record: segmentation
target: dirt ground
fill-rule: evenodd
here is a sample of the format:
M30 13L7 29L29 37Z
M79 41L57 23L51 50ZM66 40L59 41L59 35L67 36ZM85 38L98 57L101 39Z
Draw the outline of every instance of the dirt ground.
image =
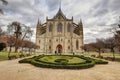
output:
M107 65L96 65L95 67L87 69L79 70L73 70L57 69L52 69L42 68L36 67L30 64L20 64L18 63L19 59L17 59L18 60L4 61L0 62L0 80L120 80L120 63L116 62L109 62L109 64Z

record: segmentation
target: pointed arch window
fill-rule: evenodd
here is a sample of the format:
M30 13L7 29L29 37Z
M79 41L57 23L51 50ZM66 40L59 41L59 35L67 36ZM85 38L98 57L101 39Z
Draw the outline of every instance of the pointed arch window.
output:
M51 23L49 26L49 32L52 32L53 28L53 25Z
M76 48L78 51L79 47L79 42L80 41L76 40Z
M67 28L67 32L70 32L71 28L71 26L68 22Z
M70 46L68 46L68 50L70 50Z
M62 25L63 24L59 23L57 29L58 32L62 32Z
M48 41L51 43L51 40Z
M49 50L51 50L51 46L49 46Z

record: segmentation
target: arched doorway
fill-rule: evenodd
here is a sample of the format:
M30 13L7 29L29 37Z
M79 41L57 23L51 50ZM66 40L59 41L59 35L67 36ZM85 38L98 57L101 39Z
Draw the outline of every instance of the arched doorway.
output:
M56 48L57 53L60 53L61 55L62 51L62 45L60 44L58 44Z

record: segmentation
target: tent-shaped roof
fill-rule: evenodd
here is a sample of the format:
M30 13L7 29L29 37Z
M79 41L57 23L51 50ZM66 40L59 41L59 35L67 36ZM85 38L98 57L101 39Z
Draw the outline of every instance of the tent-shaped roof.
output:
M63 13L60 7L57 13L53 18L54 19L61 17L64 19L66 19L66 17Z

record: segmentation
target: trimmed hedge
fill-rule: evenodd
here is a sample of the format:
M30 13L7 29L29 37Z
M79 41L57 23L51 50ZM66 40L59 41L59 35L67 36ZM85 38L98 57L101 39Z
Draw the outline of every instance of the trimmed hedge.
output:
M87 57L75 55L76 56L68 55L61 55L64 56L78 57L85 60L87 61L84 63L78 64L80 63L74 64L69 64L68 66L67 61L67 59L56 59L57 62L58 60L58 62L62 60L64 62L60 64L56 64L44 62L39 60L41 58L45 56L45 55L40 55L41 56L36 56L32 58L27 58L19 61L19 63L29 63L35 66L45 68L61 69L85 69L93 67L95 64L108 64L108 62L101 60L99 60ZM52 55L46 55L47 56L54 56Z
M120 58L115 58L115 61L120 62Z
M67 59L56 59L55 62L65 65L69 62Z
M68 56L68 55L60 55L60 57L65 57L66 60L68 61L66 63L63 62L64 65L78 65L78 64L85 64L86 63L86 60L83 59L84 61L78 63L78 62L75 62L75 63L69 63L69 60L68 59L73 59L73 57L76 57L81 59L80 57L77 56L72 56L70 55ZM35 58L35 61L37 61L37 62L47 63L47 64L55 64L55 65L61 65L63 63L57 62L54 60L54 62L44 61L44 60L41 60L41 58L43 58L43 57L50 57L50 59L52 59L51 56L53 57L53 56L56 56L59 57L59 56L56 55L46 55L46 56L42 56L42 57L40 57L40 60L39 57L37 57ZM61 58L57 58L61 60ZM69 58L66 58L66 56Z

